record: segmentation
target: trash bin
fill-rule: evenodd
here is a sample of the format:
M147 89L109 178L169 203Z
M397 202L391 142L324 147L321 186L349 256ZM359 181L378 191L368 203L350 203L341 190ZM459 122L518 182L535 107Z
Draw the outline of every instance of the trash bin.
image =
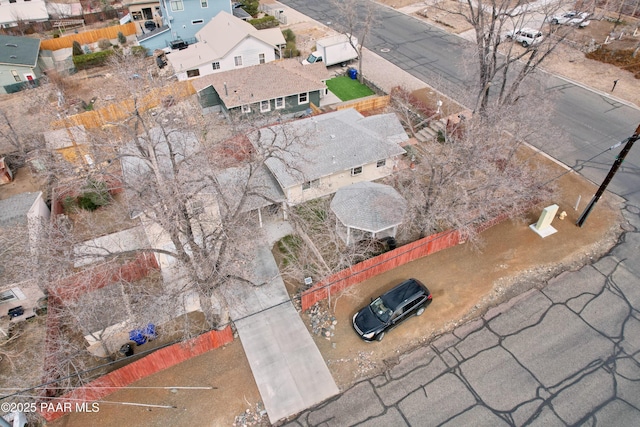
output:
M357 69L353 68L349 68L348 70L348 74L350 78L354 80L357 79L358 72Z
M156 332L156 328L154 324L148 324L142 332L145 337L150 341L156 338L157 336Z
M134 353L133 347L131 344L127 343L123 345L122 345L119 351L124 356L128 357L133 355Z
M134 342L138 345L141 345L146 343L147 339L144 334L142 330L137 329L135 330L130 331L129 336L130 340Z
M397 248L397 243L395 238L393 237L391 237L387 239L387 243L389 250L393 250Z

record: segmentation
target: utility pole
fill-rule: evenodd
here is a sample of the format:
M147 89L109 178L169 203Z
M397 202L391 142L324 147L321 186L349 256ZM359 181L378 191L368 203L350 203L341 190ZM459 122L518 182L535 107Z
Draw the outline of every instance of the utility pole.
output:
M633 145L640 137L640 124L631 137L627 138L626 143L622 142L613 146L612 149L624 143L626 144L618 155L608 174L576 223L577 226L582 227L591 211L602 195L611 181L628 153Z

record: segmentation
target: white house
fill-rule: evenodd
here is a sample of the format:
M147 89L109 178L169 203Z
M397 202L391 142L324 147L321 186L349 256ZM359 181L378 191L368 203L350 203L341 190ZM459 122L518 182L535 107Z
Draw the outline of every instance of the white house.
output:
M4 28L16 27L21 22L43 22L49 20L49 15L47 9L45 0L4 0L0 2L0 25Z
M223 11L219 13L196 34L197 43L189 45L187 49L179 50L174 50L166 57L176 73L178 80L185 80L214 73L270 62L281 57L280 52L286 42L279 28L258 30L250 24Z

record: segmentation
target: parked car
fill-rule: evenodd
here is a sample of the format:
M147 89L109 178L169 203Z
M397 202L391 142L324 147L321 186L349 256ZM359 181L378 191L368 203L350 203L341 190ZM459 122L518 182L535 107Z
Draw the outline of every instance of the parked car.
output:
M508 40L514 40L519 43L525 48L533 45L539 44L544 38L543 34L540 31L528 28L521 28L523 29L510 31L504 34L504 38Z
M587 18L591 15L586 12L580 12L572 11L559 15L553 16L550 20L551 24L558 25L569 25L578 26L581 28L588 26L590 24L590 20Z
M425 285L416 279L412 278L401 283L389 291L375 299L371 303L353 315L353 326L357 334L366 341L382 340L386 332L413 315L420 316L432 301L432 295Z

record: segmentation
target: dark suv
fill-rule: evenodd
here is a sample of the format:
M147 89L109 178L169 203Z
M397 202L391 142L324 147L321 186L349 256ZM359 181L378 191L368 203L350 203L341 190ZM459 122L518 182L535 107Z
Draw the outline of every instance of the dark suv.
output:
M420 316L432 300L432 296L426 286L416 279L411 278L401 283L389 291L374 300L370 304L359 311L353 317L353 328L365 341L382 340L386 332L414 314Z

